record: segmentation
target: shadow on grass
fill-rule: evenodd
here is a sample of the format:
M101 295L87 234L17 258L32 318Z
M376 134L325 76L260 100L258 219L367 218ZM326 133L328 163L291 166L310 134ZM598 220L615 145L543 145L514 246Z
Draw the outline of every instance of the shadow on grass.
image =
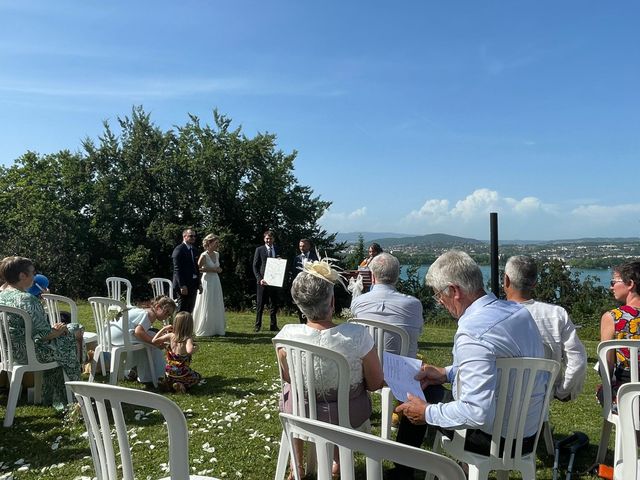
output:
M248 344L271 344L271 340L278 332L264 331L260 332L252 333L227 332L225 336L205 337L197 337L196 341L199 343L219 343Z

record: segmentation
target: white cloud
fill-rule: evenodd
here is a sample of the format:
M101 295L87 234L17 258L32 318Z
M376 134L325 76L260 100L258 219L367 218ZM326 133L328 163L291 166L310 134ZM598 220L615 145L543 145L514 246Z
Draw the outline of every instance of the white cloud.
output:
M331 210L327 210L319 220L319 223L323 225L327 229L331 231L351 231L348 229L354 229L364 224L359 221L367 218L367 206L362 206L350 212L332 212Z

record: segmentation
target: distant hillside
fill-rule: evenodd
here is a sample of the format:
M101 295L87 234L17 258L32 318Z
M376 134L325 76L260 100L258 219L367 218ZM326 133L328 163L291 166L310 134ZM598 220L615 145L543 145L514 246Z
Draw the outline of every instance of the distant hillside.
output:
M486 244L487 242L474 239L455 236L440 233L417 236L408 236L397 238L388 237L375 239L374 241L385 247L390 247L403 245L424 246L452 246L478 244Z
M356 243L360 235L362 235L365 243L369 243L374 240L378 238L395 238L412 237L408 234L395 233L389 232L349 232L345 233L339 232L336 236L336 241L339 242Z

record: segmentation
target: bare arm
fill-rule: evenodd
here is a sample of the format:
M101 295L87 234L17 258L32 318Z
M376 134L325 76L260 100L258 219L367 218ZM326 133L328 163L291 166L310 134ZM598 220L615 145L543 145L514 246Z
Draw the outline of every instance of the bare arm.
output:
M608 311L603 314L601 318L601 330L600 339L601 341L612 340L615 335L615 327L614 320L612 314ZM607 354L607 360L609 367L610 373L613 369L614 362L615 356L615 350L611 349Z
M156 346L161 346L169 342L170 342L171 338L173 334L171 333L173 328L170 324L161 328L155 335L152 339L150 343L154 344Z
M364 382L368 391L375 391L382 388L384 378L378 355L374 346L362 359Z
M198 349L198 345L190 338L188 338L185 345L186 351L190 355L195 353Z
M282 377L285 382L290 383L290 378L287 361L286 356L286 352L284 348L280 348L279 350L278 348L278 359L281 369L282 373Z

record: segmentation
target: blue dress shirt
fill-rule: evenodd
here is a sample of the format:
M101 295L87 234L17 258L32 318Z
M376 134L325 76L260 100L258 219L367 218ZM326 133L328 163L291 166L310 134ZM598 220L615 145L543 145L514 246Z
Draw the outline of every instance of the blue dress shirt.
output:
M491 435L496 409L496 394L498 376L496 366L496 359L512 357L531 357L544 358L544 350L542 340L536 324L527 309L516 303L497 299L491 292L478 299L469 306L459 320L453 347L453 365L446 367L447 378L452 385L453 402L433 404L426 406L425 415L427 423L451 429L477 428ZM540 375L534 388L529 414L525 426L525 436L535 435L538 426L539 415L544 399L546 379Z

